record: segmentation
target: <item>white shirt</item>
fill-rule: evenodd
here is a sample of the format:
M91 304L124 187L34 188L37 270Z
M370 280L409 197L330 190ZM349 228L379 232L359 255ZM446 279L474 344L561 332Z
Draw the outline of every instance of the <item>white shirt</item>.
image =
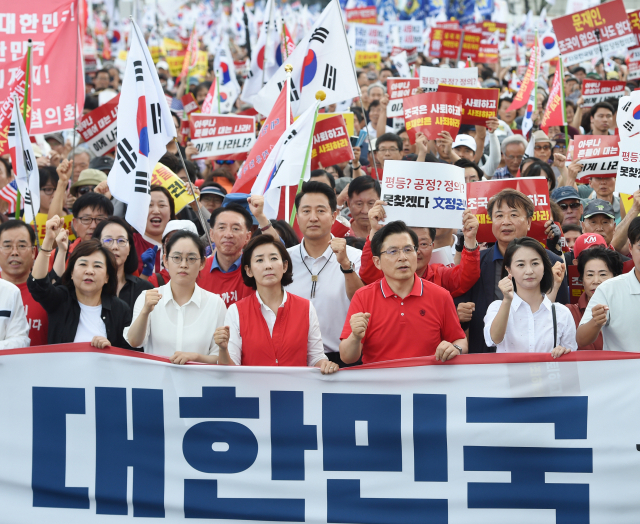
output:
M80 309L80 315L79 322L74 340L74 342L90 342L96 336L107 338L106 327L101 317L102 311L102 305L94 306L88 306L78 302Z
M371 121L367 125L367 130L371 139L373 139L377 138L377 132L376 125L375 127ZM385 124L385 133L395 133L394 128L390 127ZM382 115L381 114L380 118L385 118L386 121L386 116Z
M350 302L346 292L345 277L330 246L325 251L319 258L315 259L310 256L305 249L304 241L300 244L292 247L287 250L292 259L293 283L286 287L287 291L311 301L317 312L325 353L339 351L340 335L346 319ZM362 251L346 245L348 259L355 265L355 272L359 274ZM312 279L309 270L315 275L319 275L316 285L315 298L311 298Z
M610 307L607 316L607 323L602 327L603 341L603 349L609 351L619 351L640 352L640 339L638 329L638 322L640 318L640 286L635 269L627 273L610 279L604 282L597 287L588 304L580 324L585 324L592 319L592 308L599 304Z
M29 324L27 320L19 288L13 284L5 280L0 279L0 350L21 348L30 346L29 331Z
M217 295L204 290L196 284L191 299L180 307L173 299L171 288L171 282L158 288L162 297L149 316L147 324L145 337L139 347L144 347L145 353L169 357L177 351L193 352L201 354L218 355L218 348L213 339L214 332L218 327L223 326L226 309L224 301ZM135 303L133 313L132 324L137 318L141 312L145 302L146 290L140 294ZM128 336L129 326L124 331L124 338L130 343Z
M550 353L554 348L552 311L551 310L552 303L545 294L538 311L532 313L530 306L515 293L510 308L506 332L503 341L497 345L491 338L490 332L491 326L503 301L497 300L491 303L484 318L484 335L487 346L497 346L497 352L531 352ZM573 351L577 350L575 322L568 308L561 304L555 303L557 326L557 346L561 346Z
M312 303L309 306L309 322L307 352L307 366L315 366L319 361L327 358L324 353L320 328L317 315ZM230 327L230 337L228 345L229 354L231 358L236 365L241 365L242 349L242 341L240 333L240 329L239 312L235 303L229 307L223 324ZM266 306L257 292L255 293L260 305L261 312L267 324L271 336L273 334L273 330L276 320L276 313ZM283 301L278 308L283 308L287 300L287 292L284 291Z

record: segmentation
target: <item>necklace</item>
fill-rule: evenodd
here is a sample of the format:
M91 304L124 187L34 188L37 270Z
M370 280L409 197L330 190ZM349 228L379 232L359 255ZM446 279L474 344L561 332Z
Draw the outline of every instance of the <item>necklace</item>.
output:
M310 274L312 282L311 293L310 297L312 300L315 296L316 288L319 276L331 259L334 253L332 252L330 256L320 270L317 275L314 275L310 269L305 262L303 257L302 250L302 241L300 244L300 254L302 262L305 267Z

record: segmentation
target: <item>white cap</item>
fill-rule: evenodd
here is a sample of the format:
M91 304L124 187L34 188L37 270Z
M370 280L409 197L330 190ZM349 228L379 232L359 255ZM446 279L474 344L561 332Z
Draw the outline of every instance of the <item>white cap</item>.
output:
M465 146L472 150L475 154L476 150L476 142L474 138L469 135L465 134L458 134L453 144L452 148L454 149L461 146Z
M162 238L164 239L169 233L180 230L186 230L198 235L197 229L195 225L192 221L188 220L170 220L167 224L163 233Z
M167 62L165 61L159 61L156 65L156 69L162 69L169 70L169 67Z

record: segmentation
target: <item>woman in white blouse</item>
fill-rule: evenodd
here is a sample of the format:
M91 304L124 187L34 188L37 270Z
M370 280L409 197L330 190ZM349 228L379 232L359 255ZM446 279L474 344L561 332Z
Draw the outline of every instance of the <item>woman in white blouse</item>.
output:
M124 330L124 337L132 347L144 347L145 353L171 357L177 352L188 351L217 358L218 348L214 341L214 332L218 327L223 325L226 312L224 301L217 295L204 290L197 285L196 281L200 271L205 266L205 246L195 233L185 230L175 232L167 242L163 263L171 278L169 283L156 289L143 291L135 301L132 325Z
M551 352L554 359L577 348L575 324L568 308L561 304L551 302L546 294L552 291L554 283L554 275L550 260L545 250L539 242L529 237L513 239L505 250L503 276L506 270L507 275L499 283L499 287L504 296L503 300L494 301L489 307L484 319L485 324L484 333L487 346L497 346L497 352Z

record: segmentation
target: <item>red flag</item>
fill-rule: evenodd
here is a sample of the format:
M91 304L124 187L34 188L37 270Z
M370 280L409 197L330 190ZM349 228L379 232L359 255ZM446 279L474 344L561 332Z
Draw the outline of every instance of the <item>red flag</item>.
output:
M535 42L532 51L530 61L520 88L516 94L510 106L507 111L513 111L525 105L528 101L531 93L537 80L535 77L536 69L536 57L538 56L537 49L537 42Z
M551 126L564 126L564 106L561 72L561 67L556 68L556 69L546 109L541 122L540 127L547 130Z
M26 85L27 54L25 54L19 69L14 75L12 74L8 84L9 89L9 93L0 107L0 156L9 153L8 136L14 102L14 93L17 97L21 115L24 100ZM30 126L32 109L31 100L31 90L29 89L27 93L27 113L25 121L28 130Z
M288 57L292 54L295 49L295 44L285 23L283 21L283 32L285 52L285 56Z
M176 82L177 83L185 76L186 76L191 68L195 67L197 62L198 46L198 42L196 28L194 24L187 48L186 53L183 64L182 70Z
M283 88L274 105L270 113L260 131L259 135L242 168L238 173L238 179L235 183L232 190L233 193L250 193L255 180L274 146L286 129L286 89ZM290 124L293 120L290 112L288 116Z

